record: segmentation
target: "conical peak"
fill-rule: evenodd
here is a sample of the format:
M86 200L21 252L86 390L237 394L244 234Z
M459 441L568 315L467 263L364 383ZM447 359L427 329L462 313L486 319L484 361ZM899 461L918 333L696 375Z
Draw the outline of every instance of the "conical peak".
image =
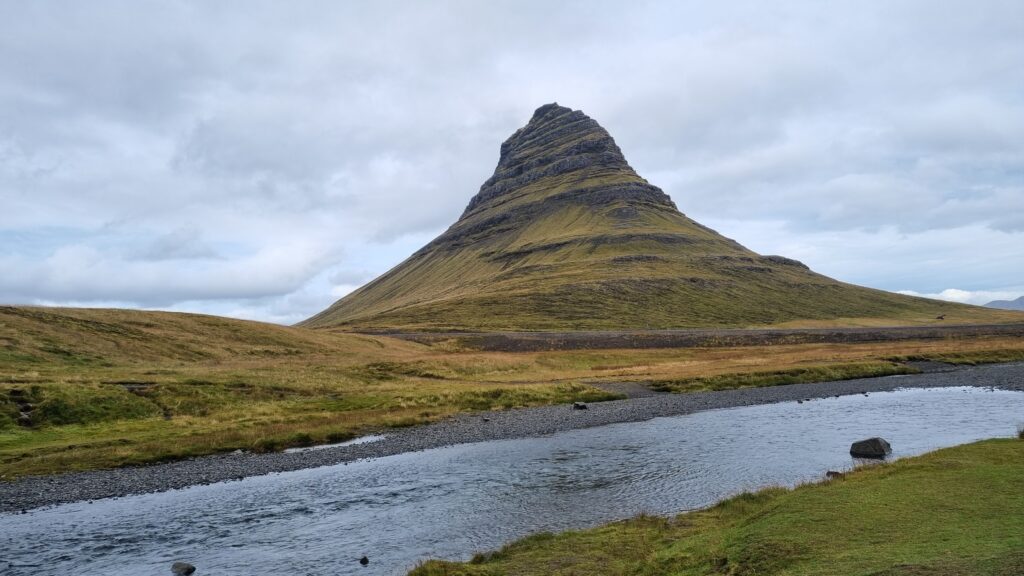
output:
M611 136L595 121L581 111L550 103L537 109L526 126L519 129L502 144L500 159L493 175L481 187L480 191L471 201L464 216L489 200L547 178L562 176L569 173L577 173L581 181L590 173L600 172L604 173L615 172L629 175L642 182L629 165Z
M576 131L582 134L595 129L602 130L598 123L579 110L574 111L570 108L558 105L556 102L540 106L534 113L527 125L517 131L506 143L512 145L519 141L527 140L543 135L547 132L570 129L569 132Z
M601 149L613 152L624 165L626 163L620 151L609 134L594 120L581 111L551 103L539 107L526 125L518 130L502 144L500 158L496 174L504 168L523 161L534 160L545 154L569 147L574 143L586 140L594 143L586 150L591 152ZM564 150L569 153L580 151L574 150Z
M546 117L550 115L559 115L573 113L572 109L560 105L556 102L543 105L536 109L530 121L530 124L543 120Z
M305 326L364 330L409 331L624 330L660 328L736 327L797 321L854 318L935 318L938 304L854 287L815 274L800 263L780 257L759 255L682 215L665 193L636 175L606 131L584 113L550 103L537 109L530 121L505 141L496 173L481 188L459 220L395 268L305 322Z

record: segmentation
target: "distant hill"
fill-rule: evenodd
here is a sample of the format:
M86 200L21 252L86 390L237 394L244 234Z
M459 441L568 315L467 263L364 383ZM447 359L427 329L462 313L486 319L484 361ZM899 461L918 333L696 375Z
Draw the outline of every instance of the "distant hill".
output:
M1014 300L998 300L987 303L985 307L998 309L1011 310L1024 311L1024 295Z
M314 331L265 323L197 314L136 310L0 306L0 368L69 365L88 367L150 365L155 362L207 362L236 361L240 358L285 358L297 356L329 355L334 359L351 357L355 361L363 362L381 356L386 352L398 354L419 348L414 345L390 339Z
M631 168L611 136L585 113L550 103L537 109L530 121L503 143L497 169L471 200L457 223L399 265L300 325L358 330L432 331L437 330L613 330L654 328L737 327L802 323L891 325L935 322L943 314L946 322L994 322L1003 317L982 308L907 296L846 284L816 273L798 261L780 256L762 256L683 215L665 192L647 182Z

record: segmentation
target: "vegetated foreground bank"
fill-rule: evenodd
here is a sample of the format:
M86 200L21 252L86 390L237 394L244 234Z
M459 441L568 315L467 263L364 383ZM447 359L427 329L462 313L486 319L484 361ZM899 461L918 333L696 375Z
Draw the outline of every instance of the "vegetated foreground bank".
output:
M826 470L848 470L853 463L847 451L852 440L879 433L892 442L894 457L909 457L937 449L1015 433L1024 405L1024 392L957 387L916 389L719 410L505 441L471 443L340 465L120 499L109 499L0 516L0 546L7 561L23 576L64 576L68 574L132 575L165 573L171 559L186 559L204 574L309 574L371 576L402 575L427 558L467 560L478 551L495 549L532 534L591 528L644 513L666 515L706 507L740 492L771 486L793 486L823 478ZM365 568L356 561L365 555L371 560Z
M461 415L423 426L390 430L378 441L299 452L277 453L231 453L140 467L128 467L51 476L25 478L0 484L0 511L12 511L60 503L153 492L265 474L310 468L459 444L542 436L563 431L727 408L855 394L889 391L900 388L928 388L974 386L1024 392L1024 362L971 367L892 378L886 377L798 384L773 381L771 386L759 386L736 389L715 390L719 382L675 382L671 385L689 391L684 394L663 394L590 404L587 410L576 410L567 405L545 406Z
M916 369L902 360L925 359L959 362L1024 360L1024 338L1009 335L951 334L941 339L849 344L805 344L744 347L503 353L463 350L446 341L428 345L385 337L334 333L198 315L152 312L0 307L0 479L157 462L232 451L271 452L285 447L337 442L362 434L437 421L458 413L607 400L622 397L610 382L682 392L908 373Z
M593 529L528 537L494 552L478 554L470 563L431 561L411 572L409 576L651 575L826 575L947 576L972 575L1013 576L1024 574L1024 441L1017 439L990 440L943 450L889 464L860 468L837 479L790 490L778 488L739 495L707 509L670 518L643 516Z

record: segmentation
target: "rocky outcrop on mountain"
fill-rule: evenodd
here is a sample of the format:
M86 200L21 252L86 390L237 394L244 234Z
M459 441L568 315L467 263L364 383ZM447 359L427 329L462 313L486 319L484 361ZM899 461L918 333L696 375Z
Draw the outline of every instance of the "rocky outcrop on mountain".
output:
M505 195L540 179L561 176L591 168L622 172L636 176L613 139L598 123L579 111L574 111L552 103L538 108L527 126L517 131L502 144L499 162L493 176L487 180L465 210L463 218L490 202L499 200ZM592 202L608 201L620 192L675 208L670 198L659 189L644 182L607 187L597 190L576 190L572 196L591 194L585 201Z
M399 265L302 324L309 326L382 331L467 330L551 330L664 328L766 325L796 320L854 318L932 319L938 314L955 314L958 305L908 297L844 284L815 273L801 262L780 256L762 256L683 215L666 193L637 175L610 134L584 112L549 103L537 109L530 120L502 143L497 167L451 227Z

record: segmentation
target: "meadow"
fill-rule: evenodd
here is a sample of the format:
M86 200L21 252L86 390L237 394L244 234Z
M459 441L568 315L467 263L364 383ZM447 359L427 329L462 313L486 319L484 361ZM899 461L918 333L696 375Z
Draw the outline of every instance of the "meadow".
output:
M1009 337L981 337L857 344L807 344L739 347L521 352L482 352L441 342L427 345L386 337L287 327L201 315L113 310L0 307L0 478L8 480L24 476L156 462L236 450L265 451L345 440L359 435L434 421L457 413L583 401L592 402L622 398L608 383L633 382L659 390L679 393L916 372L911 359L966 363L1024 360L1024 339Z

